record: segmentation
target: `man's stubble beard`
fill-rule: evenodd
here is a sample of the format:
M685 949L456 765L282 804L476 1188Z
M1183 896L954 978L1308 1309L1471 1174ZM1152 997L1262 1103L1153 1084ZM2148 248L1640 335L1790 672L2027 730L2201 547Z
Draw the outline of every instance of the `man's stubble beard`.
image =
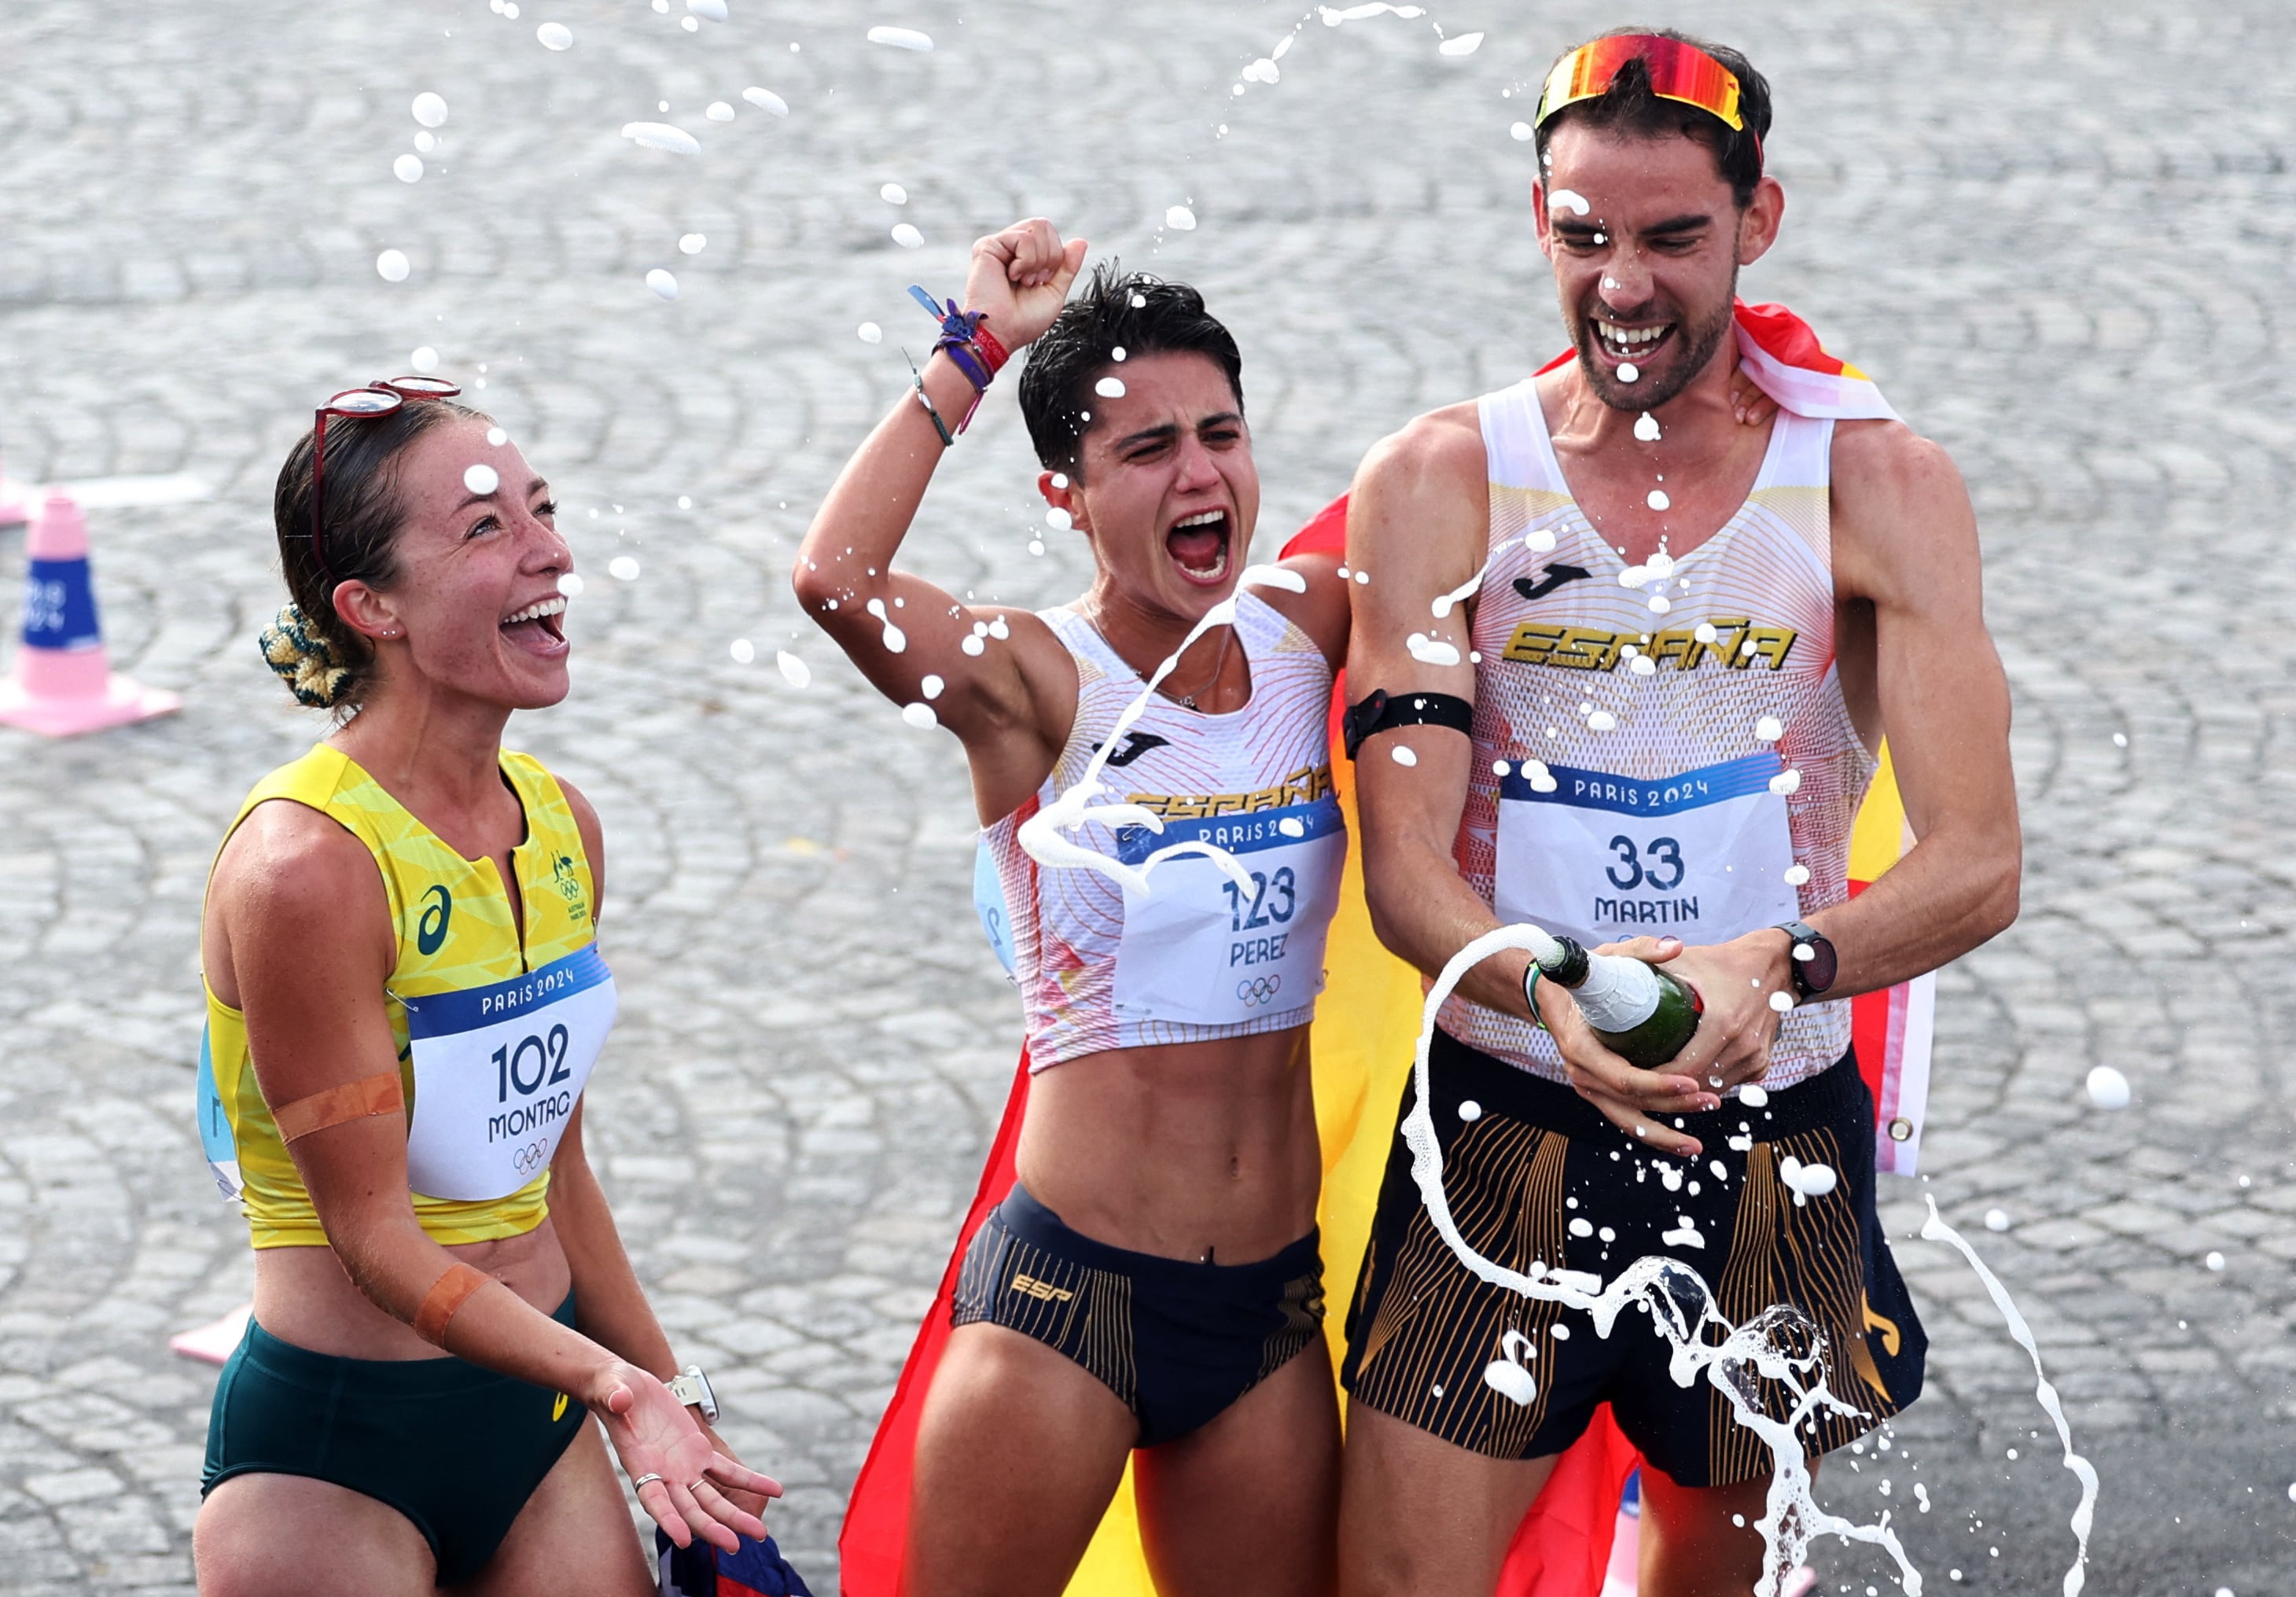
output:
M1656 410L1680 394L1709 364L1725 336L1734 330L1738 272L1734 267L1729 291L1712 317L1696 326L1679 325L1675 334L1687 357L1670 362L1668 374L1655 381L1647 379L1630 384L1619 382L1597 359L1593 347L1595 337L1592 316L1580 318L1575 348L1579 366L1596 398L1612 409L1636 413Z

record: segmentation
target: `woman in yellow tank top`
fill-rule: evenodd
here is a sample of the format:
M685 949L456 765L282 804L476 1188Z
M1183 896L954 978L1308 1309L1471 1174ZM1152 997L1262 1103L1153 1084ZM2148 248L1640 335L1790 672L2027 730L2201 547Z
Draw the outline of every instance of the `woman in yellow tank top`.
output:
M201 1592L239 1594L558 1590L633 1594L654 1590L646 1556L630 1532L604 1443L611 1442L652 1517L681 1546L697 1536L731 1551L778 1486L734 1461L709 1428L716 1405L698 1371L680 1375L583 1154L581 1089L613 1019L614 988L596 946L603 848L594 809L535 760L500 748L510 713L554 704L569 691L560 582L572 566L544 483L488 417L455 404L448 384L412 377L336 396L282 469L274 513L291 603L264 636L266 657L302 700L343 717L324 743L257 784L225 840L209 883L201 933L209 1021L201 1055L201 1131L219 1183L242 1199L257 1252L254 1314L217 1390L193 1547Z

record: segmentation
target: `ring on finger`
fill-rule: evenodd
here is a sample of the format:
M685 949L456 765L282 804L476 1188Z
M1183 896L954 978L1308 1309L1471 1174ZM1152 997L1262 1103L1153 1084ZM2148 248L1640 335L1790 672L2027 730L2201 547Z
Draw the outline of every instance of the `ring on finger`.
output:
M658 1483L663 1480L663 1476L658 1472L649 1472L636 1478L633 1484L633 1490L642 1490L644 1486L653 1483Z
M706 1474L688 1485L686 1488L690 1494L696 1492L709 1480Z

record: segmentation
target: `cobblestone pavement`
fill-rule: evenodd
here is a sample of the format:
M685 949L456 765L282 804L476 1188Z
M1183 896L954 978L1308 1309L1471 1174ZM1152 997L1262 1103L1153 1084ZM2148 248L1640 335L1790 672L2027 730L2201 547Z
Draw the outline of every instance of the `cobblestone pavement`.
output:
M316 397L436 351L558 479L591 587L575 607L576 695L514 732L594 797L612 844L608 937L626 1015L595 1087L590 1134L633 1252L684 1352L714 1368L736 1443L791 1486L779 1527L799 1561L830 1584L838 1514L975 1175L1014 1054L1016 1012L968 912L970 809L954 744L904 727L800 622L782 575L811 507L924 338L907 282L955 291L972 236L1029 210L1206 289L1242 336L1274 538L1340 487L1366 444L1420 408L1507 382L1559 341L1524 211L1523 87L1567 38L1620 20L1589 0L1439 4L1432 19L1304 26L1275 84L1230 88L1300 15L1280 4L734 4L693 34L634 0L531 0L515 22L472 0L360 6L59 2L0 11L0 438L15 474L41 480L190 471L216 487L207 502L93 513L104 617L126 667L188 698L180 717L62 747L0 733L0 1590L184 1589L210 1373L163 1345L246 1295L245 1234L203 1175L189 1110L199 1016L194 915L209 850L247 784L316 735L258 662L251 635L276 600L266 513L272 474ZM1929 1394L1899 1426L1893 1463L1829 1468L1835 1502L1895 1512L1932 1579L2005 1593L2056 1589L2072 1500L2022 1362L1965 1267L1911 1235L1930 1192L2018 1294L2104 1485L2090 1589L2112 1593L2295 1592L2295 1076L2286 1063L2296 792L2296 561L2278 554L2296 463L2289 356L2294 27L2273 0L2123 4L1685 1L1669 17L1742 43L1776 82L1789 236L1746 287L1799 307L1963 463L1982 514L2030 843L2023 920L1942 979L1931 1183L1893 1183L1885 1214L1933 1337ZM920 568L988 596L1048 603L1082 586L1079 548L1033 550L1024 438L1002 398L953 454L914 551ZM423 89L452 108L419 184L393 179ZM659 117L698 133L698 159L636 148L617 128ZM2079 1091L2093 1063L2126 1071L2136 1106L2108 1115ZM1833 1550L1826 1589L1884 1578L1866 1550ZM865 43L874 23L930 30L932 54ZM1492 31L1473 54L1441 56L1431 24ZM814 666L802 692L772 668L783 645ZM741 100L750 84L786 96L786 119ZM648 293L651 267L678 274L674 304ZM542 48L538 22L570 25L571 50Z

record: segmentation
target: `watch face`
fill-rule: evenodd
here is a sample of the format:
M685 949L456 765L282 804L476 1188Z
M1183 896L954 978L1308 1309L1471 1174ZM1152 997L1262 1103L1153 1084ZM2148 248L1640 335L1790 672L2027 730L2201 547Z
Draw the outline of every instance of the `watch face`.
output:
M1830 989L1838 974L1838 956L1834 946L1821 935L1814 937L1800 946L1809 950L1809 959L1795 961L1797 974L1805 993L1810 995L1822 994Z

